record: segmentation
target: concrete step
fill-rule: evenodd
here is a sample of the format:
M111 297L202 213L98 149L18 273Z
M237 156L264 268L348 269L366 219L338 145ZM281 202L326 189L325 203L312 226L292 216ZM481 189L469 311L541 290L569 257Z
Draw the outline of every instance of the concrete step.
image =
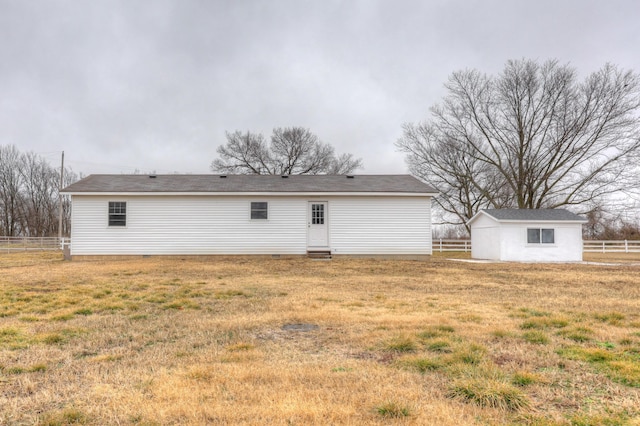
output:
M307 253L308 258L317 259L330 259L332 258L330 250L308 250Z

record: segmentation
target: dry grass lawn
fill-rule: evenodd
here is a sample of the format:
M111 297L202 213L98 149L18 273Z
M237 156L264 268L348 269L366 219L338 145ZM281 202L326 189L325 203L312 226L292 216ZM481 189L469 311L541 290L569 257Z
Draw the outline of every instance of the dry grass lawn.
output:
M338 259L322 262L307 259L225 258L205 259L151 258L137 260L64 262L58 253L0 255L0 424L88 425L245 424L442 424L528 424L543 425L640 424L640 256L584 256L588 260L625 263L613 266L566 264L482 264L454 262L437 255L427 262Z

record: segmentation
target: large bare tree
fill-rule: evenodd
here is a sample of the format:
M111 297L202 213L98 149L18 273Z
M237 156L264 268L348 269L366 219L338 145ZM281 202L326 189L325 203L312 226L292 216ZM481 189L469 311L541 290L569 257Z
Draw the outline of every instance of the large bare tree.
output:
M404 152L411 172L438 188L442 194L434 199L453 223L464 223L482 208L551 208L573 205L586 212L591 205L598 205L608 194L627 189L640 163L640 80L637 74L608 64L579 82L575 69L552 60L542 64L525 59L508 62L502 73L496 76L488 76L476 70L466 70L453 73L445 86L448 92L442 103L431 108L431 118L421 124L405 124L403 135L395 145Z
M354 158L352 154L344 154L336 156L334 148L330 145L320 141L318 137L307 129L296 127L274 129L269 146L262 135L249 132L243 133L239 131L231 133L226 133L227 143L217 149L219 157L212 162L211 171L222 173L253 174L273 174L277 175L294 174L348 174L362 167L361 160Z

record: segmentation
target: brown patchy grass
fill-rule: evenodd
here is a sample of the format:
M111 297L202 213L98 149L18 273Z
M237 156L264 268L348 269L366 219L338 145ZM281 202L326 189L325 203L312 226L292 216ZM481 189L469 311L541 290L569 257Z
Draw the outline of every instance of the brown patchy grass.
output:
M161 258L109 261L64 262L55 252L0 255L0 424L62 425L67 424L390 424L638 424L640 401L640 267L632 264L617 266L565 264L472 264L448 261L449 255L436 255L428 262L338 259L329 262L302 259L228 258L199 259ZM300 324L316 325L306 330Z

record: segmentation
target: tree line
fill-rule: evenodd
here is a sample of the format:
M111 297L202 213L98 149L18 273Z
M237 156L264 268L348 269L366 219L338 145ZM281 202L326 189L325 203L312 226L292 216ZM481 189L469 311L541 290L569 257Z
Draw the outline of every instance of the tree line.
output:
M59 200L60 168L55 168L42 156L32 152L21 152L13 145L0 146L0 235L26 237L52 237L58 235L60 205ZM69 197L63 197L62 203L63 219L62 226L63 236L69 236L71 207ZM78 180L78 175L65 167L63 187Z

